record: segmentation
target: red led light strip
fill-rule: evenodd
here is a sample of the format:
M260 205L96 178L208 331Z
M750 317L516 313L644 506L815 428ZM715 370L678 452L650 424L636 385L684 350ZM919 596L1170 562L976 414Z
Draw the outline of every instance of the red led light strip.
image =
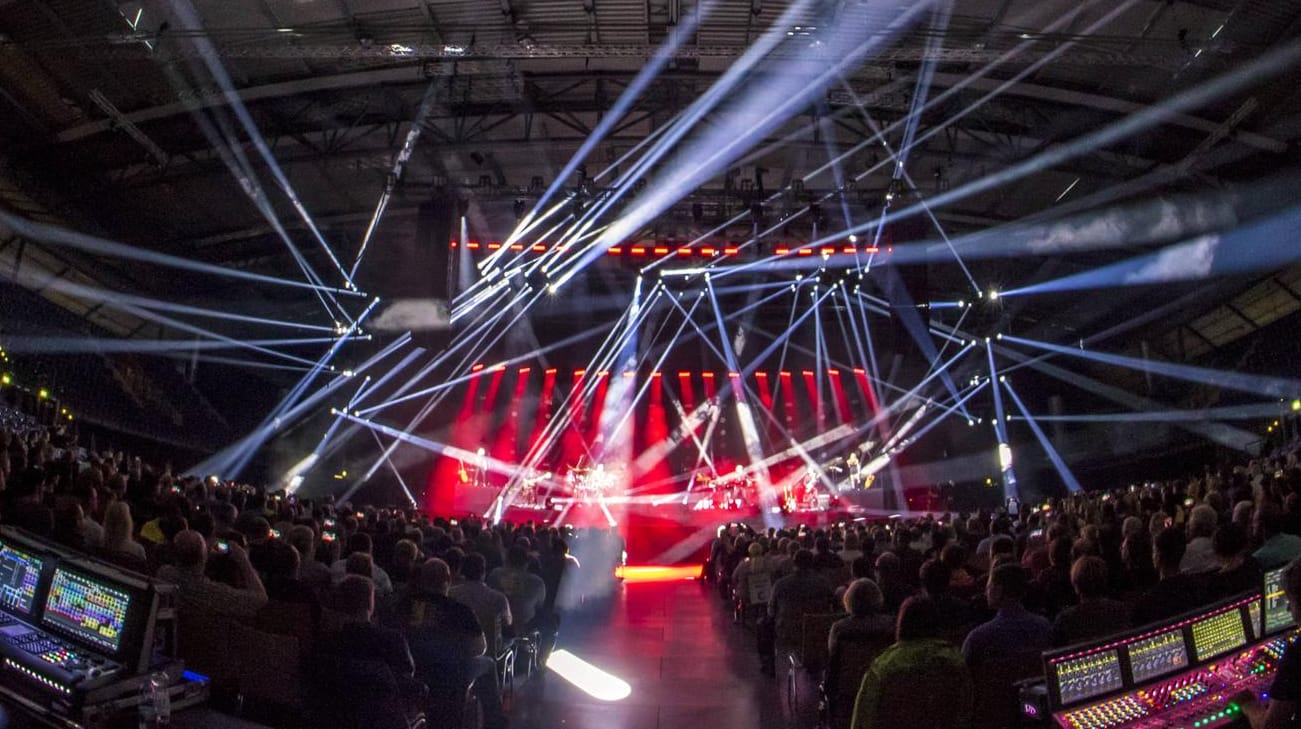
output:
M741 255L742 247L736 245L691 247L687 246L673 247L669 245L625 245L608 247L605 252L608 256L655 257L675 256L685 258L693 257L710 258ZM825 246L818 248L780 245L773 248L773 255L778 256L796 255L803 256L824 255L869 255L878 253L880 249L876 246L860 246L846 245L841 247ZM471 240L464 244L465 249L473 251L499 251L506 249L515 252L546 253L551 251L565 252L571 249L569 245L555 245L544 243L517 243L508 245L499 241L485 242ZM452 240L449 247L454 250L461 247L460 241Z

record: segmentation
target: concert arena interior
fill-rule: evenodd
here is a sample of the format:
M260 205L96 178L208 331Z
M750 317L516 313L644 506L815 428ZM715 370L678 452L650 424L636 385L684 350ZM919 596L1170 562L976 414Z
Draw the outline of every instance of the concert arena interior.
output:
M0 729L1156 729L1301 727L1301 2L1290 0L0 0Z

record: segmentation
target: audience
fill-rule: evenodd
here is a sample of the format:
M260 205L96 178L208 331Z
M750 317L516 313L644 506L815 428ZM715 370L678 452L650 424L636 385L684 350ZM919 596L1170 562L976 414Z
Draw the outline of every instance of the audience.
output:
M316 687L335 687L319 706L343 706L348 698L375 708L378 726L399 726L430 701L425 692L471 687L489 727L505 725L494 658L513 637L540 631L546 653L559 625L558 613L608 593L623 544L615 531L437 518L416 512L310 500L219 480L173 475L120 452L67 448L67 433L0 426L0 520L178 585L178 610L183 617L206 616L299 634ZM1077 493L1009 514L1001 510L757 532L742 525L722 530L710 554L729 600L747 593L756 574L772 584L764 618L756 628L762 670L773 674L776 648L797 643L803 615L843 608L847 615L832 627L827 644L832 657L854 642L894 634L895 642L870 664L854 707L842 707L860 728L874 726L882 686L918 667L945 667L959 692L970 697L970 675L1011 653L1076 643L1169 618L1260 586L1262 571L1301 556L1301 473L1294 458L1268 456L1238 468L1211 469L1190 480ZM312 725L346 726L348 710L340 708ZM285 627L272 617L305 613L310 626ZM65 439L57 457L52 442Z

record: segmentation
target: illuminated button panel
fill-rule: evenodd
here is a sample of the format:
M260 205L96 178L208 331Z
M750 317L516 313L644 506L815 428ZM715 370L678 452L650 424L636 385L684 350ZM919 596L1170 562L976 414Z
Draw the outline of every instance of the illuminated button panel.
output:
M1149 711L1135 695L1126 695L1117 698L1067 713L1065 717L1068 726L1074 729L1101 729L1120 726L1142 718L1148 715Z

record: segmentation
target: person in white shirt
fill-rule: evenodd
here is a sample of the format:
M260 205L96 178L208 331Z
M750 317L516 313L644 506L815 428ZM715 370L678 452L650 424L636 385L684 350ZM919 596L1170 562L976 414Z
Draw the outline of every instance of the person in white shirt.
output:
M1186 550L1179 567L1181 573L1191 574L1205 572L1219 568L1214 550L1212 540L1218 521L1218 515L1212 507L1202 503L1192 509L1186 527L1188 540Z

